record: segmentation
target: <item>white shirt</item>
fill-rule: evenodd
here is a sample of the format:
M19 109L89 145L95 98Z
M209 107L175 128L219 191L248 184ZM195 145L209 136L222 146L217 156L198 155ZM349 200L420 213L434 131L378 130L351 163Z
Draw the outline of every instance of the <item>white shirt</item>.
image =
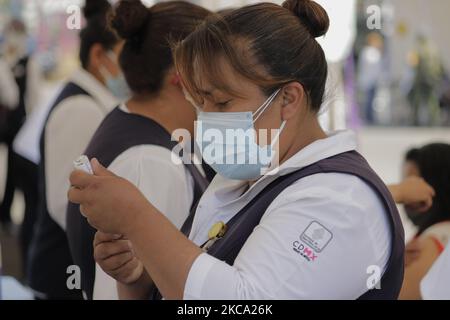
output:
M69 177L73 169L73 161L83 153L94 133L103 119L118 103L109 91L87 71L80 69L69 79L93 96L79 95L64 99L60 104L51 114L48 120L45 133L45 160L47 207L51 216L65 231L66 222L67 194L69 187Z
M422 281L421 284L421 295L424 300L450 300L450 247L448 244L445 250L434 264Z
M445 221L433 225L426 230L422 233L421 238L431 237L435 242L438 246L441 251L446 247L450 239L450 223L449 221Z
M54 102L58 96L62 88L59 84L56 88L51 88L46 94L53 99L41 101L34 107L32 111L27 117L25 122L16 136L13 143L13 147L15 152L25 158L37 165L39 165L41 157L40 150L40 142L41 134L49 112Z
M18 61L27 55L25 52L25 54L19 55L12 57L7 57L5 59L9 66L10 70L12 70L15 77L21 76L26 72L26 79L27 79L25 96L24 99L25 107L27 115L28 115L32 112L38 101L40 101L41 82L42 80L40 67L37 61L34 56L28 54L28 61L27 66L25 71L17 66Z
M373 271L372 266L378 266L380 277L384 272L390 253L391 237L388 217L375 192L362 180L352 175L325 173L301 179L283 191L272 203L238 255L233 267L203 252L194 262L188 275L184 293L184 299L356 299L368 290L368 282ZM227 222L258 193L274 179L273 175L263 177L244 192L247 183L227 180L217 175L200 201L190 237L197 245L203 244L208 238L207 234L211 226L218 221ZM308 146L280 166L280 174L284 175L329 157L356 149L356 139L353 133L345 131L335 133ZM315 252L301 239L303 235L312 235L316 232L321 233L323 241Z
M16 108L19 102L19 90L13 74L8 64L4 60L0 58L0 105L2 105L9 109L13 109Z
M436 224L427 229L421 236L421 238L431 237L437 245L440 254L439 258L434 263L426 275L421 282L421 295L424 300L450 300L450 250L448 245L450 238L450 222L446 221Z
M118 175L132 182L155 207L161 212L165 213L167 218L178 228L180 229L189 214L193 199L194 180L183 164L174 164L171 157L171 151L161 146L149 145L142 145L130 148L118 156L111 164L108 169ZM114 300L118 299L116 287L116 281L110 277L97 265L96 270L93 299L96 300ZM122 111L129 112L123 104L121 107ZM174 195L176 199L174 202Z

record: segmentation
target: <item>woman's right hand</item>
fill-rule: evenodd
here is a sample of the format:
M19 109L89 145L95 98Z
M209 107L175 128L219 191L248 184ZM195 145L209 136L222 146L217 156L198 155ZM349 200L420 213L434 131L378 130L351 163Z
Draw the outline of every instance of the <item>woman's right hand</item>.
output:
M94 259L105 272L120 283L128 285L136 283L140 279L142 278L144 272L145 272L143 264L135 255L131 242L119 235L114 235L103 233L98 231L95 235L94 242Z

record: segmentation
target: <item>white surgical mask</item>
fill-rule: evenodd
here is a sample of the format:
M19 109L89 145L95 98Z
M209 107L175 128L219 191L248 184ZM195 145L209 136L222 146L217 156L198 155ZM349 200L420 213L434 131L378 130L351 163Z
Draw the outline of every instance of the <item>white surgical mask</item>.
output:
M196 141L200 149L203 158L218 174L229 179L236 180L255 180L268 171L272 164L275 153L274 147L278 141L280 135L286 125L286 121L284 121L270 145L263 146L259 146L256 141L254 124L258 119L271 104L277 96L281 89L277 89L255 113L249 112L200 112L198 118L196 137ZM229 141L229 137L233 137L232 141Z
M120 72L117 76L113 76L105 67L101 66L99 70L102 76L105 80L105 84L108 89L114 96L123 101L128 99L131 95L131 91L122 72ZM107 54L113 62L118 60L114 52L109 51Z

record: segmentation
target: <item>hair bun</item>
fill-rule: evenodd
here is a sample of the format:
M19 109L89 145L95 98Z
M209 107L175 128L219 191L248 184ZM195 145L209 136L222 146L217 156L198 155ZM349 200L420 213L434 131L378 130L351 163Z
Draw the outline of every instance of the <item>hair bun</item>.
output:
M106 0L86 0L85 4L83 8L83 14L87 21L99 15L105 15L111 8L111 7L110 3Z
M283 7L293 12L301 21L307 28L313 37L316 38L322 36L326 34L329 28L330 22L329 17L325 9L321 5L314 1L310 0L287 0L283 3Z
M150 18L150 12L148 8L139 0L121 0L116 6L111 18L111 26L117 33L120 37L127 40L133 38L142 31L144 27L148 22Z

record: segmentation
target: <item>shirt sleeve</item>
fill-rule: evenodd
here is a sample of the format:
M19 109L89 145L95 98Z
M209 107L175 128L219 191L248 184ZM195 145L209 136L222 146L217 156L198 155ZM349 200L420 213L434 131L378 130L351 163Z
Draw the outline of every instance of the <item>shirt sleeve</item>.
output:
M46 141L45 148L45 160L46 182L47 203L50 215L65 231L66 224L67 192L70 186L69 179L70 174L73 170L73 161L81 155L85 150L89 142L102 120L104 116L97 105L90 97L78 96L77 97L69 98L62 102L48 120L45 136Z
M193 199L193 181L183 165L174 164L171 159L171 152L163 147L155 146L138 146L128 150L118 157L110 166L110 170L116 174L128 180L138 187L145 197L178 228L180 228L189 214Z
M438 248L441 253L447 245L449 241L450 237L450 222L445 221L434 225L427 229L421 236L423 238L427 237L431 237L438 247Z
M446 250L440 256L433 265L428 273L424 278L421 283L421 295L424 300L450 300L450 286L448 285L450 281L450 246L447 246Z
M389 253L389 227L384 221L385 212L375 194L370 190L356 202L354 193L321 187L314 187L296 190L294 186L285 190L272 204L241 250L232 266L205 253L199 256L194 262L188 275L184 295L184 299L264 299L356 299L368 290L371 267L378 267L380 276L384 269ZM370 212L377 220L366 220L365 212ZM368 201L366 208L359 204ZM377 237L371 231L377 229ZM376 239L382 239L377 244Z
M172 222L177 228L181 228L189 213L193 198L193 182L183 165L175 165L171 160L171 152L159 146L138 146L130 149L122 154L109 166L109 170L136 185L146 198ZM96 264L96 272L94 286L94 300L118 300L116 281L108 275Z

